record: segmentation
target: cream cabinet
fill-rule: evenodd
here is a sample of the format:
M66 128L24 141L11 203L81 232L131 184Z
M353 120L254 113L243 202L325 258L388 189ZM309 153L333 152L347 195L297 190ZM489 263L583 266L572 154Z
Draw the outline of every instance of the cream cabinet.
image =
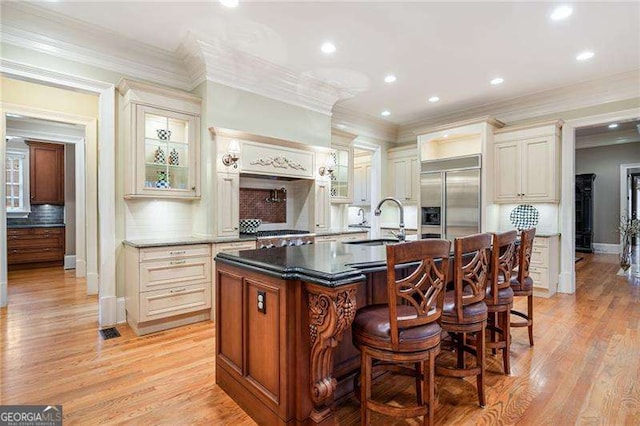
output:
M332 132L332 142L331 144L332 150L330 154L330 164L327 164L333 167L333 171L330 176L331 180L330 194L332 203L352 203L354 195L354 151L352 143L357 135L333 129Z
M354 164L354 187L353 205L360 206L367 206L371 204L371 178L372 180L371 166L371 162L363 162L365 163Z
M534 294L537 296L548 297L552 296L556 293L559 279L559 264L560 260L559 247L559 236L554 236L544 237L536 236L533 245L529 271L534 284Z
M216 208L217 214L217 237L230 237L237 236L239 232L239 175L234 173L224 173L220 172L217 177L217 204Z
M368 239L368 232L354 232L350 233L346 233L326 235L320 235L315 237L315 243L336 242L354 241Z
M393 149L389 150L388 155L388 162L389 166L388 170L387 189L388 193L405 204L412 204L418 202L419 186L419 163L416 148L412 147L411 148Z
M557 203L560 198L560 147L559 130L562 122L554 122L543 125L539 125L500 130L496 132L494 143L494 199L496 203L548 202Z
M136 334L141 335L199 321L210 319L212 274L211 267L211 246L207 244L197 244L165 247L138 248L131 246L125 246L125 304L127 315L127 321Z
M327 231L330 227L330 206L331 200L330 196L331 186L331 182L327 181L317 180L315 184L315 231L318 232Z
M125 159L124 164L124 198L172 198L195 199L200 197L200 111L201 99L191 94L129 80L122 80L117 88L124 97L121 122Z

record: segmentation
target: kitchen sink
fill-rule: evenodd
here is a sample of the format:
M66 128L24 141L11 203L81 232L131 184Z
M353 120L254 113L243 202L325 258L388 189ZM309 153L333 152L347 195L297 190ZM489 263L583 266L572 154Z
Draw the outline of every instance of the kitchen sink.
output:
M374 239L362 240L348 241L344 241L343 244L357 245L368 246L377 246L400 243L400 241L396 239L391 239L387 238L385 239Z

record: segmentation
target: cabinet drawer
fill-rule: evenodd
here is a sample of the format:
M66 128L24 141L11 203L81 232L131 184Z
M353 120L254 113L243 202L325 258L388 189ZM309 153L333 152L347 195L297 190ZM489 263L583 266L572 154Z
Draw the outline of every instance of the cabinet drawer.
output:
M367 233L359 233L355 234L351 234L341 235L340 237L340 241L354 241L367 239Z
M185 245L179 246L159 247L140 249L140 260L141 262L165 259L199 257L209 257L211 254L211 249L209 244L200 244L196 245Z
M211 308L211 285L200 283L202 284L186 285L175 288L145 292L140 294L140 322L149 321L182 314Z
M215 245L215 252L233 251L240 250L249 250L256 249L256 241L241 241L243 242L221 243Z
M534 248L537 247L548 247L549 243L548 238L540 237L535 237L534 242Z
M27 236L16 237L14 236L8 237L7 244L8 249L21 248L46 249L48 248L53 249L62 249L64 244L61 235L55 236L49 236L29 235Z
M335 235L331 236L316 236L315 239L315 243L328 242L337 242L339 238L339 235Z
M140 292L180 286L186 283L203 282L211 282L211 257L201 257L203 258L183 259L148 262L140 264Z
M548 267L549 262L548 257L548 247L539 247L534 245L532 249L531 258L531 264L541 266Z
M7 264L15 264L32 263L43 262L62 261L64 258L63 248L16 248L7 250Z
M548 268L542 268L538 267L530 266L529 271L530 277L532 278L534 287L548 289L549 285L548 280Z

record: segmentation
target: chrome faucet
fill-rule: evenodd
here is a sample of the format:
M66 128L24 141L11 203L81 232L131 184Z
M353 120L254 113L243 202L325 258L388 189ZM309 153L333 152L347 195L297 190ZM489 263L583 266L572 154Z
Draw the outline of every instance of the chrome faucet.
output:
M362 214L362 219L360 223L360 225L365 225L367 221L366 220L365 213L363 208L360 208L358 211L357 215L359 218Z
M397 199L393 197L386 197L380 201L374 212L375 216L380 216L381 212L381 208L382 204L386 201L391 201L397 204L400 212L400 216L399 231L397 235L395 234L399 241L405 241L406 237L406 234L404 220L404 208L401 202Z

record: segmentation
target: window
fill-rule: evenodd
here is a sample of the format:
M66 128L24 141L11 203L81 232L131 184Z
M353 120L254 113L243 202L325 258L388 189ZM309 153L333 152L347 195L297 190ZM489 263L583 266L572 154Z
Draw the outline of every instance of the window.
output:
M9 216L25 216L30 212L28 178L28 157L27 152L21 151L8 150L6 156L6 210Z

